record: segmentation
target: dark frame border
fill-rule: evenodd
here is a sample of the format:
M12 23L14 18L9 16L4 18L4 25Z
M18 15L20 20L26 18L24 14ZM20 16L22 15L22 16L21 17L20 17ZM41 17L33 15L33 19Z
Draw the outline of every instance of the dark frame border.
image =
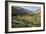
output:
M45 3L39 2L31 2L19 1L5 1L5 33L14 33L25 32L36 32L41 31L45 31ZM43 19L44 19L43 22L44 22L43 26L43 30L34 30L24 31L20 31L8 32L8 2L12 2L23 3L27 3L38 4L43 4L43 9L44 7L43 12L44 10Z

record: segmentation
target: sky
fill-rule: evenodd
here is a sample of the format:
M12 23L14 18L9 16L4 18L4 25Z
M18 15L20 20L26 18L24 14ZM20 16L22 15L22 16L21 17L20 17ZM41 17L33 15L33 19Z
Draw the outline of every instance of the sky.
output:
M21 8L27 9L31 11L37 11L35 10L40 9L40 7L32 6L24 6Z

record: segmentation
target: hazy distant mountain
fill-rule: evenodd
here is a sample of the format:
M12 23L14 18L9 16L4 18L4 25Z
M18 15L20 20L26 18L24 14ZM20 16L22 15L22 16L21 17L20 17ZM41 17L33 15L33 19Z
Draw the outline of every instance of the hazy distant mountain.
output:
M41 9L38 9L32 13L37 14L41 12Z
M30 14L34 13L32 11L19 7L12 7L12 15L21 15Z

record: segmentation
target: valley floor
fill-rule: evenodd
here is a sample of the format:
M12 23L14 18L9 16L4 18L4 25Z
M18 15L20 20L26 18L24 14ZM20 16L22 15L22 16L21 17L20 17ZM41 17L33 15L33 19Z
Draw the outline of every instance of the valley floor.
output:
M41 25L41 16L39 15L31 15L33 16L29 15L26 15L22 16L13 16L12 19L12 28L24 27L40 27Z

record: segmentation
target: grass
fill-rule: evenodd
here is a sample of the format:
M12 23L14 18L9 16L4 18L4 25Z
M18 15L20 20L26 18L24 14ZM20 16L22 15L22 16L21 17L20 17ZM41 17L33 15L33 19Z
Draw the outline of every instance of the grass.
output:
M31 15L23 15L13 16L12 19L12 27L14 28L17 27L15 28L22 27L40 27L41 25L41 15L39 14L33 14Z

